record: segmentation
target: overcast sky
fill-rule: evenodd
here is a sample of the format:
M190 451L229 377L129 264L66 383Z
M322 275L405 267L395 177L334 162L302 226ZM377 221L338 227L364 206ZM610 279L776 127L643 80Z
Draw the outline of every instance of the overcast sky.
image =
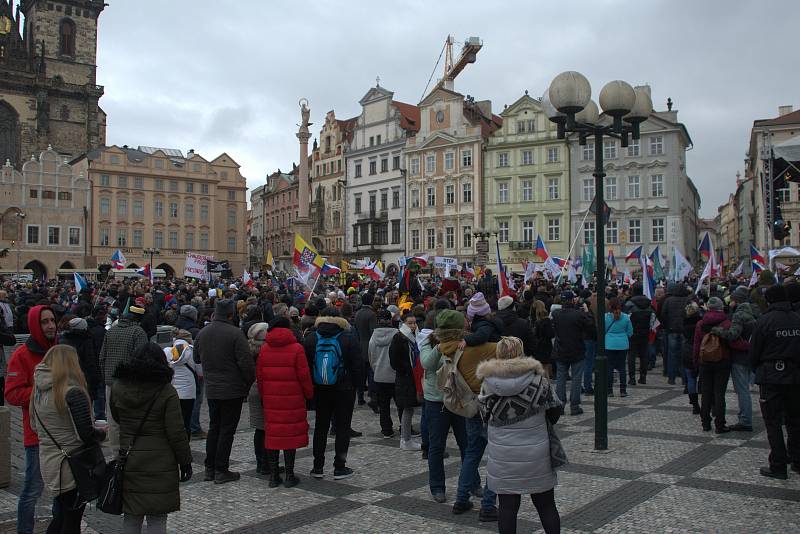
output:
M479 36L484 44L476 63L468 66L456 80L456 91L492 101L496 113L527 91L540 96L554 76L565 70L581 70L592 82L594 99L607 81L620 78L634 84L650 83L655 110L666 109L666 97L671 97L696 146L687 155L687 171L701 192L701 215L710 217L733 190L736 172L742 169L753 119L776 117L779 104L800 105L800 75L795 40L798 7L795 1L633 1L597 0L583 2L545 1L356 1L110 0L100 19L98 51L98 82L106 87L101 103L108 115L107 143L194 149L209 160L226 151L240 164L251 189L263 183L268 172L290 169L300 153L295 135L299 121L298 98L309 98L316 136L326 112L333 109L339 119L359 114L358 101L380 76L382 86L393 91L397 100L418 104L448 33L456 38L455 54L468 36Z

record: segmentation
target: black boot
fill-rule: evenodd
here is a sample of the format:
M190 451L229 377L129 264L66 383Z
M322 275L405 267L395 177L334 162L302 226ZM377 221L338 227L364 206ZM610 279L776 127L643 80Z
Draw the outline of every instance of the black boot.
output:
M294 449L289 449L284 451L285 471L286 475L284 485L287 488L291 488L299 484L300 480L294 473L295 456L296 452Z
M278 463L279 451L275 450L267 449L267 455L270 473L269 478L269 487L272 488L278 487L283 481L280 476L278 468Z
M696 415L701 413L700 412L700 407L698 401L698 395L699 394L695 393L693 394L689 394L690 404L691 404L693 408L693 412L692 413Z
M646 374L640 374L639 377L639 384L643 384L642 385L646 384Z
M260 470L257 467L257 473L265 476L269 476L271 472L271 468L266 450L264 450L258 463Z

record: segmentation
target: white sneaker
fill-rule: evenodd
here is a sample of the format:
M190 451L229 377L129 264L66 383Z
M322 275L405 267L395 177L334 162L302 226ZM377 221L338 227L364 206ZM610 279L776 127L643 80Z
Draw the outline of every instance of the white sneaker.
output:
M406 451L417 451L421 450L421 443L412 439L407 441L401 439L400 444L400 449Z

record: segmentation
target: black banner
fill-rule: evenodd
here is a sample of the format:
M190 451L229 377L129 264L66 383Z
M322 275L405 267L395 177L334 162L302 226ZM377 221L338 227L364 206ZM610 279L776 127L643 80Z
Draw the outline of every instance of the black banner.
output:
M228 260L223 260L217 261L207 260L207 270L210 276L216 276L226 278L232 278L232 273Z

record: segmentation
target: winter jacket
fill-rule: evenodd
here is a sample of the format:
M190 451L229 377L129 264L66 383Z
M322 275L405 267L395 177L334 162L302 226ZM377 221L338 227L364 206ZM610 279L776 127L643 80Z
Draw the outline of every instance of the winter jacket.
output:
M750 362L748 354L749 352L749 341L756 323L757 318L761 315L760 310L757 306L748 302L737 304L731 317L731 326L727 329L716 327L712 329L712 333L720 337L727 342L730 348L731 364L745 365L749 367Z
M370 366L373 372L374 382L395 384L396 374L390 363L389 348L395 335L398 333L398 329L389 327L380 327L375 329L369 342L368 349L368 353Z
M206 398L214 400L245 398L255 378L255 365L249 349L247 339L240 329L224 319L215 319L200 331L194 344L194 356L195 362L202 364Z
M72 451L84 445L101 441L105 436L105 431L95 429L92 425L90 400L82 389L76 386L69 386L64 393L67 409L63 414L58 412L55 403L51 369L41 362L34 371L34 379L33 402L36 412L33 416L31 423L36 432L42 436L39 446L39 454L42 478L50 491L58 495L75 488L75 481L70 467L61 451Z
M522 341L525 355L530 356L534 355L534 344L533 331L530 324L527 319L523 319L519 317L518 313L509 307L496 313L495 317L501 326L501 335L517 337Z
M534 334L535 346L533 356L543 364L552 364L552 359L553 339L555 335L552 319L548 317L536 321L534 325Z
M137 322L123 317L107 331L99 357L100 364L106 384L111 384L113 380L113 374L119 364L129 361L137 350L148 342L149 338L145 332Z
M696 371L698 370L698 366L693 357L694 336L697 323L703 318L699 312L684 318L684 330L683 334L684 340L682 347L681 363L683 367Z
M34 384L34 369L42 360L46 352L55 344L53 340L45 338L40 325L40 317L43 310L52 310L47 306L33 306L27 314L27 325L30 335L26 343L15 350L10 359L5 384L5 398L9 405L17 406L22 409L23 430L23 445L27 447L39 444L39 439L36 433L31 427L29 413L30 400Z
M432 346L428 337L419 345L420 351L420 360L424 370L423 381L423 388L424 400L432 402L443 402L443 395L438 385L436 373L442 364L441 355L437 347Z
M0 322L0 377L6 377L6 372L8 360L4 347L7 346L12 346L16 345L16 339L11 328L6 325L1 319Z
M370 306L362 306L355 314L353 321L353 325L359 337L362 358L366 360L369 356L369 344L373 333L377 326L377 316L375 310Z
M553 343L553 360L570 363L583 360L585 356L584 333L593 327L592 318L588 313L573 307L566 307L553 312L553 323L555 334L555 339Z
M731 323L724 312L718 311L708 310L697 324L695 329L692 354L695 367L700 365L718 367L723 367L730 366L730 359L726 359L718 362L708 363L700 361L700 348L705 337L710 334L713 327L718 326L723 329L729 328ZM721 341L727 346L727 342Z
M686 293L682 285L673 282L668 285L667 295L659 308L659 319L667 333L681 333L683 330L683 319L685 315L685 309L688 302L688 297L684 294Z
M605 348L609 350L623 350L627 351L629 348L629 340L633 333L633 327L628 314L621 313L619 319L615 319L612 312L605 313Z
M486 343L482 345L473 347L466 346L458 363L457 368L469 386L473 393L479 394L481 386L481 381L477 376L477 367L482 362L496 357L496 343ZM455 341L439 342L438 351L450 358L454 357L458 347L459 341Z
M349 390L356 384L361 384L364 380L364 363L361 357L359 342L352 332L351 327L347 320L341 317L319 316L313 326L306 335L303 343L310 371L313 375L316 351L317 339L316 333L319 332L321 337L331 337L340 333L338 340L341 349L344 371L335 385L315 385L321 388L335 388L341 390Z
M391 341L389 351L390 364L396 375L395 380L395 402L398 408L411 408L419 405L413 371L416 362L412 351L412 343L407 336L404 330L414 336L405 325L401 325L401 330L396 332ZM414 338L413 345L418 349Z
M767 311L756 322L750 342L749 355L751 367L756 373L755 381L759 384L800 384L800 314L792 310L789 302L778 302L769 305Z
M181 315L179 315L175 323L176 328L185 330L189 332L192 336L192 341L196 340L200 330L197 325L196 321L195 321L188 317Z
M95 352L97 359L97 365L100 379L104 385L105 380L100 363L100 355L103 345L106 333L107 332L105 323L102 324L97 322L93 317L86 318L88 330L92 337Z
M556 483L556 475L551 465L549 437L546 417L553 423L558 420L561 406L549 382L544 376L544 369L540 362L532 358L514 358L510 359L494 359L481 363L478 368L478 377L483 380L479 401L483 420L487 423L487 485L493 491L500 494L538 494L553 489Z
M308 446L308 427L306 408L306 401L313 397L313 387L303 346L298 343L293 332L287 328L276 328L268 332L265 343L261 347L256 366L256 374L264 413L265 447L271 450L297 449Z
M247 399L250 426L255 429L264 430L264 413L261 401L261 394L258 388L258 380L255 380L250 389ZM253 359L256 363L262 346L265 342L267 331L268 323L256 323L258 326L254 329L248 330L248 346Z
M193 356L193 347L187 341L180 339L174 341L172 346L164 348L165 357L168 364L173 370L174 374L172 380L172 384L181 400L186 399L196 399L197 377L197 365L194 361Z
M466 334L464 337L467 346L478 346L490 342L495 343L499 341L502 334L502 326L499 320L493 317L480 316L476 316L473 320L470 326L471 333Z
M137 515L170 513L180 509L179 474L178 466L191 464L192 457L187 434L185 429L178 395L171 383L172 370L164 364L141 359L133 359L119 365L116 369L109 402L112 416L120 425L120 448L127 448L144 417L151 400L155 400L126 463L123 484L123 513Z
M649 336L651 319L654 313L651 301L643 295L636 295L627 301L623 309L624 313L628 314L633 328L633 332L632 336L643 340Z
M95 351L94 341L89 331L85 329L73 329L60 333L59 338L59 342L73 347L77 351L80 366L86 380L89 393L93 400L97 398L99 386L104 382L100 372L98 355Z

